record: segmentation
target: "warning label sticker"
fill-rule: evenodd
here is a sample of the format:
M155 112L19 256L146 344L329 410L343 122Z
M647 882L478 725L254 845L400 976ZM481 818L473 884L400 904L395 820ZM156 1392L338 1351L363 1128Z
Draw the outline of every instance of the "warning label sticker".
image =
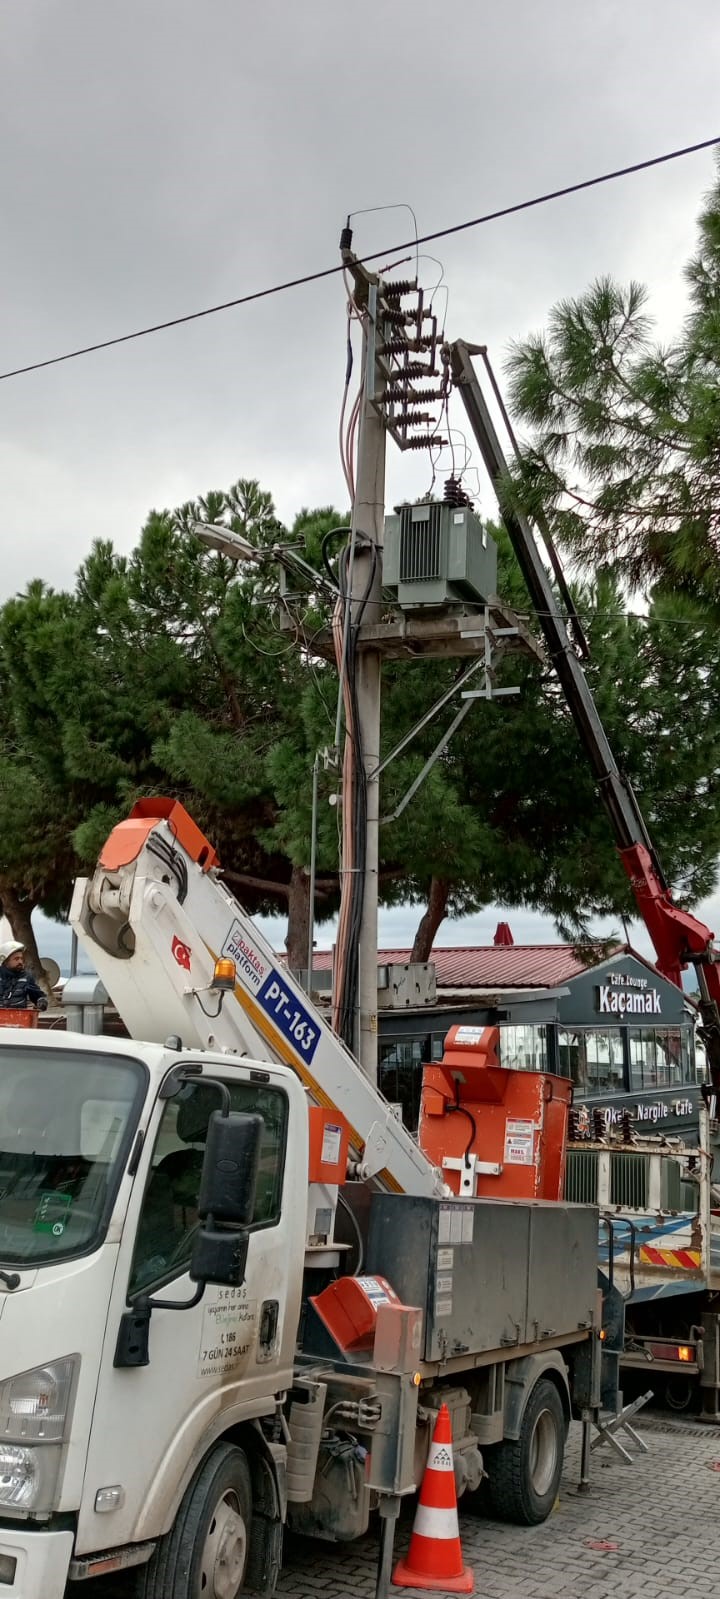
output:
M438 1244L453 1246L472 1243L474 1234L474 1210L470 1207L457 1203L440 1207L438 1230Z
M534 1147L537 1124L532 1121L518 1120L508 1120L506 1125L504 1155L505 1164L511 1165L532 1166L534 1158Z
M217 1301L205 1305L197 1370L200 1377L208 1377L236 1371L245 1364L254 1346L257 1316L257 1301L248 1299L244 1288L222 1289Z
M389 1296L384 1283L373 1277L360 1277L355 1280L370 1300L373 1307L390 1303Z
M516 1138L506 1140L504 1160L506 1164L529 1166L533 1165L533 1138Z
M321 1154L321 1160L323 1164L335 1165L339 1162L342 1134L340 1127L329 1124L324 1127Z

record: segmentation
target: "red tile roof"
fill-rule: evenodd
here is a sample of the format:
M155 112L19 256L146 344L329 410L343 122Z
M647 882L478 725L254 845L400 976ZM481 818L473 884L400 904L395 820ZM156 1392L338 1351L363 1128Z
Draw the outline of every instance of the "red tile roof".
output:
M495 990L511 988L544 988L561 986L596 963L591 960L579 957L573 945L556 945L470 946L433 949L430 958L436 968L438 989L466 989ZM402 964L410 961L410 949L384 949L378 951L378 964ZM330 952L317 952L314 961L316 969L330 969L332 957ZM598 962L607 957L604 949L598 951Z

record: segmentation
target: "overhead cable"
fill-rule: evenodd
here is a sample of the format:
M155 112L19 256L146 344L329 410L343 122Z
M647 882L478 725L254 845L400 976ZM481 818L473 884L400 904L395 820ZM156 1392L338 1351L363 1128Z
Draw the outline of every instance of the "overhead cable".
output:
M405 250L415 250L421 245L437 241L595 187L675 160L720 145L720 135L555 189L533 197L383 249L360 258L365 264ZM104 339L59 355L26 364L0 373L0 382L59 364L177 327L332 277L343 271L342 263L290 279L203 309L165 320L128 333Z

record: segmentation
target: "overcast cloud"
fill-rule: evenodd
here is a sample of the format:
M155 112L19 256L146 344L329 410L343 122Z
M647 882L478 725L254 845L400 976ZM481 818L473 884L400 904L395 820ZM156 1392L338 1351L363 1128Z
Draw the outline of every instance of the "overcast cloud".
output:
M387 0L242 3L230 0L0 0L0 69L2 370L223 300L335 262L343 217L355 208L409 202L423 232L715 133L720 14L715 0L606 0L602 7L563 0L482 5L482 0ZM258 477L288 520L303 503L344 502L335 431L345 355L341 281L334 280L0 385L0 475L2 502L1 598L35 576L66 585L96 536L129 550L150 507L168 506L244 475ZM445 241L439 248L449 289L450 334L488 343L499 360L511 339L541 325L556 298L579 291L600 271L647 281L663 335L669 338L684 312L683 264L693 246L695 216L713 170L706 153ZM389 246L411 232L403 210L358 219L354 243L360 251ZM388 500L423 491L429 478L424 463L390 454ZM437 269L426 261L420 271L431 284Z

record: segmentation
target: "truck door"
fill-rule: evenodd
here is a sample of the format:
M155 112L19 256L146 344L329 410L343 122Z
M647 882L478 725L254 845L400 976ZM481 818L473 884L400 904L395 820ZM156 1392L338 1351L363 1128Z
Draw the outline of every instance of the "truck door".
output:
M211 1441L233 1423L273 1408L273 1395L291 1384L302 1274L295 1266L304 1246L305 1216L287 1195L297 1188L300 1164L306 1162L299 1193L307 1192L307 1150L297 1128L291 1138L290 1099L282 1086L228 1078L232 1110L260 1113L264 1124L256 1198L244 1283L240 1288L208 1287L200 1303L190 1310L153 1308L150 1325L148 1366L118 1368L114 1363L120 1317L146 1293L155 1301L191 1299L195 1287L188 1274L193 1239L198 1226L197 1204L209 1115L220 1106L218 1091L209 1081L192 1081L162 1106L144 1186L131 1203L120 1253L91 1438L78 1550L103 1548L130 1539L157 1536L177 1482L196 1466ZM99 1514L94 1508L96 1494L107 1485L121 1485L123 1506Z

